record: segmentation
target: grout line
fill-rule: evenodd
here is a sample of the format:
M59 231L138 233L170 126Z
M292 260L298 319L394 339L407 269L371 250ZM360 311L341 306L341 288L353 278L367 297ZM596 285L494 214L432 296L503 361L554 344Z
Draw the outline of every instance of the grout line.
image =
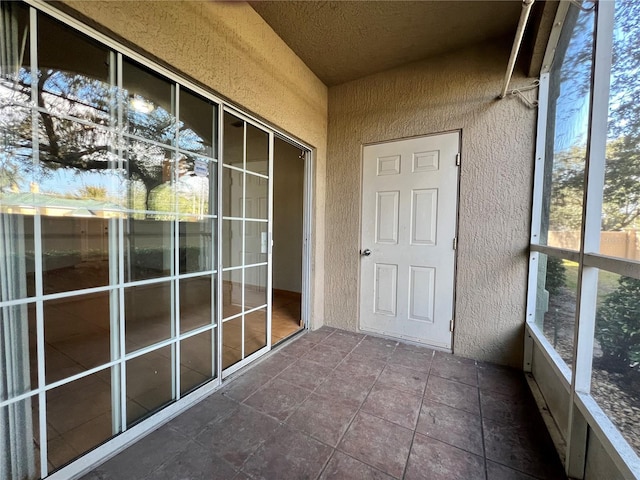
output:
M407 457L401 478L405 478L408 467L410 457L417 432L417 428L424 403L426 391L431 374L431 370L435 359L435 351L433 351L431 356L431 360L427 374L427 380L423 389L422 394L420 405L418 412L418 416L415 424L413 430L413 434L411 440Z
M364 334L364 336L347 352L336 366L332 368L325 379L312 389L310 394L306 396L288 416L284 421L271 416L267 413L258 410L243 402L271 383L291 366L288 366L284 368L260 387L254 392L242 401L238 403L243 405L258 413L278 421L280 425L276 430L271 438L285 426L291 428L287 422L298 410L305 401L314 393L320 395L316 392L320 387L326 383L327 378L335 372L364 340L368 336ZM391 357L397 349L400 343L396 341L395 345L387 357L380 371L373 382L365 397L361 402L334 446L329 445L304 431L298 429L294 429L320 443L327 446L333 450L331 454L319 472L316 478L320 477L333 457L336 451L338 451L352 458L354 458L337 448L352 425L355 419L362 410L362 408L386 367L395 365L388 363ZM420 405L418 412L418 417L413 429L398 425L400 427L409 430L413 430L413 434L404 468L402 478L406 473L408 462L415 437L417 425L422 407L429 378L435 357L435 351L431 350L430 355L431 359L427 372L427 381L423 387ZM336 348L323 342L340 330L336 329L315 345L321 345ZM257 452L259 447L244 461L243 466ZM380 470L361 460L355 459L378 471ZM295 362L305 357L304 355L292 358ZM364 412L379 419L380 418L375 415ZM259 445L261 446L266 442L263 442ZM410 368L408 370L416 370ZM367 363L365 361L360 363ZM381 419L387 421L386 419Z
M337 448L352 424L373 387L384 370L384 366L373 383L367 395L356 410L342 433L336 442L336 445L331 447L333 451L326 463L320 471L316 478L320 477L337 451L346 455L346 454ZM354 350L363 342L367 335L365 334L331 371L329 375L336 371L340 365L342 365L346 358L353 353ZM316 390L326 383L326 379L315 387L312 393L319 395ZM321 344L325 340L339 330L336 329L329 335L319 343L317 345ZM397 346L397 342L394 347L394 351ZM387 363L385 361L385 368Z
M370 394L383 372L388 363L388 359L369 389L365 397L360 404L346 427L340 436L336 444L335 450L345 453L338 449L338 448L344 437L351 427L355 419L362 410L362 407L366 402ZM365 337L352 348L352 352L358 344L360 344ZM370 466L369 464L362 461L363 460L357 460L366 465ZM397 343L393 350L397 349ZM384 472L390 476L388 473Z
M485 478L488 479L488 468L487 461L485 440L484 423L484 418L482 409L481 394L480 382L479 377L479 368L477 360L476 363L476 373L478 384L478 400L480 416L480 423L482 443L483 454L484 466Z

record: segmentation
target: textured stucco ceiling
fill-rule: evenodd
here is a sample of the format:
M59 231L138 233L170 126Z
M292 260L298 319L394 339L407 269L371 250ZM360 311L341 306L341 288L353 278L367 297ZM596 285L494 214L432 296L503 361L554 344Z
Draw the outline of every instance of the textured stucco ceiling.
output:
M268 0L250 2L253 7L277 33L323 82L330 86L342 83L371 74L489 39L514 35L522 5L522 0L482 1L444 1L275 1Z

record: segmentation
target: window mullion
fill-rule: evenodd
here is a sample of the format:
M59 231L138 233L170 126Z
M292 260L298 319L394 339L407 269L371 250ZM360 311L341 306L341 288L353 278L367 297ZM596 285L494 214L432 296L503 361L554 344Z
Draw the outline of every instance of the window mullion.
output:
M544 156L546 145L547 114L549 90L549 74L545 73L540 76L539 97L539 106L537 128L537 137L534 167L534 184L532 200L532 214L530 244L539 244L540 238L541 220L543 199L544 173L545 165ZM538 288L538 271L539 253L531 251L530 253L527 304L527 323L534 323L536 318L536 312ZM531 372L533 359L533 339L525 337L525 352L523 360L523 369L527 372Z
M223 300L223 265L222 261L223 223L223 201L222 192L224 155L222 145L224 137L224 109L220 106L217 110L217 129L216 156L218 160L216 166L217 171L215 192L216 236L213 246L215 250L216 290L215 291L216 298L214 312L215 323L217 324L213 360L213 367L216 374L216 378L222 380L223 324L222 320Z
M580 265L577 315L575 369L574 389L583 392L588 392L590 383L597 286L597 269L584 266L584 253L599 252L600 241L602 198L604 182L605 159L608 119L610 74L612 57L614 2L599 2L597 16L592 97L592 117L590 123L588 147L588 155L585 174L585 190Z
M574 374L572 378L568 437L566 459L566 472L569 477L583 478L586 458L588 428L586 420L578 410L576 402L577 392L589 393L591 381L598 279L598 268L584 266L584 252L599 252L601 217L608 116L609 88L612 57L613 24L615 3L611 2L598 2L597 9L596 26L594 44L593 83L591 91L591 111L585 172L584 205L582 223L580 259L579 265L574 348Z

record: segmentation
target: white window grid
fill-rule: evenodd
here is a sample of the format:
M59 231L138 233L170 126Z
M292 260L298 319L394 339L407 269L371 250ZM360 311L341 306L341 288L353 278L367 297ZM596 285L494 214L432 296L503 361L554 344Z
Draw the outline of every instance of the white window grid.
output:
M229 108L223 108L222 118L226 112L243 122L242 154L242 166L226 164L223 157L222 169L234 170L242 175L242 207L241 216L222 216L221 226L223 230L225 222L232 221L240 222L241 228L240 265L222 266L221 271L220 281L222 285L226 272L240 272L241 296L241 312L225 317L221 304L220 311L222 324L241 318L241 355L240 360L226 368L222 373L223 378L231 374L244 366L251 359L271 349L271 339L269 333L271 329L271 302L268 296L265 304L245 310L246 300L245 296L246 274L247 270L259 267L266 267L267 275L265 288L267 292L271 292L271 262L247 263L246 250L246 233L247 223L261 223L268 226L271 222L272 208L268 208L267 218L261 218L247 217L246 199L247 195L247 177L267 180L267 192L268 198L272 198L272 182L268 179L272 176L273 162L273 147L274 137L272 132L253 123L245 116L236 110ZM260 174L247 168L247 125L251 125L268 134L268 163L269 175ZM245 321L246 315L265 310L267 320L265 346L248 355L245 349ZM268 256L271 252L271 242L270 233L267 228L268 235L267 244ZM224 119L220 122L223 130L220 138L224 140ZM219 177L222 191L223 175Z
M219 381L220 375L217 358L218 346L218 321L216 309L212 303L210 323L180 334L180 280L202 277L208 277L216 291L219 253L217 247L219 235L216 226L218 215L200 215L201 220L209 221L212 228L211 234L215 239L211 247L212 261L211 268L180 274L178 247L180 240L179 224L192 216L178 211L177 198L174 198L174 209L170 211L138 210L123 208L115 210L119 217L109 219L109 232L109 252L116 252L117 263L110 259L110 285L44 294L43 276L42 207L35 207L34 228L35 296L0 302L0 308L20 305L35 306L36 322L37 386L26 392L0 401L0 408L30 399L38 403L40 474L43 478L49 474L47 444L47 412L46 395L52 390L101 372L111 370L113 435L122 434L155 411L131 424L127 420L127 398L126 369L128 361L167 347L171 347L172 383L170 404L182 399L180 374L181 358L181 342L202 334L211 333L212 377L207 381ZM59 380L46 383L44 302L109 292L110 301L111 361ZM172 260L169 274L156 278L132 281L125 280L125 220L135 214L158 215L171 218L171 244ZM126 326L124 298L126 288L163 283L171 284L171 333L169 338L130 352L126 352L125 341ZM211 171L218 173L218 158L179 148L180 130L176 128L176 137L172 145L133 135L124 131L122 104L117 109L118 120L107 126L90 122L73 116L56 114L38 106L36 88L32 85L30 103L12 102L15 106L29 109L31 113L33 162L38 163L38 118L42 113L102 130L119 140L114 150L118 153L118 168L122 171L123 141L133 140L157 146L172 152L175 159L181 154L207 159L212 165ZM110 55L117 58L117 67L111 61L111 78L118 77L117 86L122 86L122 53L114 52ZM31 72L36 72L38 64L37 35L31 34L30 39ZM179 125L179 107L180 83L175 82L175 123ZM37 32L38 13L33 7L30 11L30 32ZM215 122L219 122L221 104L215 103L211 106ZM217 191L217 185L210 183L210 190ZM218 298L217 292L212 291L212 300Z
M540 236L546 137L547 107L549 99L549 72L543 70L540 80L540 104L538 117L530 247L524 370L528 372L532 370L532 341L536 344L568 392L570 401L567 431L565 470L571 478L583 478L587 451L587 432L590 427L625 478L640 478L640 459L590 393L591 384L598 281L598 272L602 270L640 280L640 262L600 254L600 227L605 168L605 154L608 126L609 90L614 29L615 2L601 1L596 4L596 24L591 91L591 108L588 137L588 156L585 167L584 200L580 249L576 251L539 244ZM578 284L572 371L564 362L535 323L539 254L578 263ZM567 12L570 1L563 1L559 8L559 15ZM556 17L555 25L563 24Z

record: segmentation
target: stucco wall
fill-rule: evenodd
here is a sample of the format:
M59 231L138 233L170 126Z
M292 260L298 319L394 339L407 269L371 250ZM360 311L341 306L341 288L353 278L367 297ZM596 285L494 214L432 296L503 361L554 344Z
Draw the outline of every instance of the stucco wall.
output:
M462 157L459 210L459 246L457 259L455 353L473 358L521 367L525 303L532 176L536 111L528 109L517 97L497 101L506 68L511 42L506 40L472 48L409 65L330 88L326 213L327 221L325 281L325 324L356 331L358 324L361 164L361 148L363 144L457 129L462 129ZM528 80L516 76L514 86L527 84Z
M314 229L314 246L312 256L312 327L321 326L323 317L324 222L325 168L327 131L327 88L286 45L253 9L244 2L165 1L145 2L121 1L72 1L64 0L64 4L186 74L275 126L293 135L315 148L315 173L313 221Z

